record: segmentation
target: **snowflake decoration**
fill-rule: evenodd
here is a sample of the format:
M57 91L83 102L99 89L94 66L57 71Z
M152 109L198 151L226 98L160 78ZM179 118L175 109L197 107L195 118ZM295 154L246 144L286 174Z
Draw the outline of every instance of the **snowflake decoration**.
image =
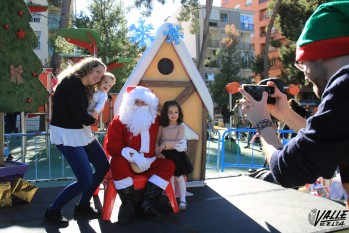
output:
M164 31L163 35L166 36L167 34L168 39L165 41L170 44L172 42L174 42L176 46L177 45L180 43L180 37L182 40L184 36L182 32L181 31L181 26L179 25L174 26L171 24L167 26L169 30L168 31Z
M152 25L150 24L145 25L145 20L142 20L142 19L138 21L138 27L133 24L129 27L129 32L130 30L131 34L129 37L129 38L132 43L135 43L139 42L138 46L141 48L142 47L146 46L151 43L154 39L154 38L155 37L150 35L150 31L154 29Z

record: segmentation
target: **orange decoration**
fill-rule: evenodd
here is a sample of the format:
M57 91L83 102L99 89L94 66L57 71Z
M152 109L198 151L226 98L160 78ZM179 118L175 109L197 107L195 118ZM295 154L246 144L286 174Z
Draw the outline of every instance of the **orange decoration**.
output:
M295 96L300 92L300 90L299 86L294 84L290 84L288 87L287 92L292 95Z
M231 94L233 94L237 93L239 88L240 88L240 84L237 82L230 82L232 83L228 83L225 87L226 91Z

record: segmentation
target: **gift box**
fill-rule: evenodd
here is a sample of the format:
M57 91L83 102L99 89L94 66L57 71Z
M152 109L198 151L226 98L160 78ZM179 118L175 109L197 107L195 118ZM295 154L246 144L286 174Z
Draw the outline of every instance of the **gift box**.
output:
M11 187L12 195L16 197L29 203L30 203L33 198L35 194L38 189L37 187L19 177L15 177L14 179Z
M0 207L11 206L12 206L11 189L11 183L9 182L0 182Z

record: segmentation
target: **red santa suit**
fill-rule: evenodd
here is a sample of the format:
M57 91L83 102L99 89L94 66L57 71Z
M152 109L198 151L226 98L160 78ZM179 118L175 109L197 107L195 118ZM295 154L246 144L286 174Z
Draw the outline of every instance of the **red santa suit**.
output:
M149 128L149 136L140 133L136 135L130 131L130 127L123 123L121 117L117 116L109 125L108 130L108 139L106 145L106 149L111 156L111 169L115 185L117 189L122 189L133 185L132 177L136 174L132 169L130 163L122 154L123 148L131 148L144 154L144 157L150 160L150 168L142 173L150 178L148 181L156 185L162 189L165 189L174 173L175 166L171 160L159 158L155 158L156 136L157 138L158 131L160 124L158 115L155 117L154 121ZM143 152L142 150L143 147L147 148ZM137 99L142 99L142 97L138 97ZM147 142L147 146L143 144Z

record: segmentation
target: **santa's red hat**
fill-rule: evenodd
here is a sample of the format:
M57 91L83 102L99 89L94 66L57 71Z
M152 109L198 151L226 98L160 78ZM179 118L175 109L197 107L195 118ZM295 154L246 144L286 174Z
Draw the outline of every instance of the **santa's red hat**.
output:
M140 100L144 101L146 105L148 105L152 108L156 108L157 110L158 104L158 99L152 91L152 90L146 87L140 86L128 86L124 95L124 99L123 102L127 100L128 104L134 105L136 100Z

